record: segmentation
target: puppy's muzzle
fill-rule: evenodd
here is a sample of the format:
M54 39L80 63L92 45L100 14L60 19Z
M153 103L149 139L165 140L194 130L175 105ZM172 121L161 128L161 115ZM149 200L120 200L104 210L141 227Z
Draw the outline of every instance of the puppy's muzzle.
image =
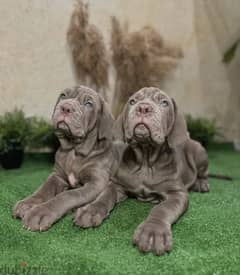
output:
M63 130L64 131L71 132L68 123L69 123L69 119L75 111L74 107L71 103L67 102L60 103L56 117L56 121L57 129Z
M69 132L70 132L70 129L68 125L65 121L59 121L57 124L57 128L60 129L65 130Z
M149 128L146 124L142 123L138 123L134 128L134 136L138 138L139 139L145 139L151 136L151 133Z
M147 103L139 103L136 107L136 114L139 116L148 116L152 114L153 112L153 108L151 104Z
M60 111L61 115L67 116L68 115L74 112L75 111L73 106L69 103L65 103L60 106Z

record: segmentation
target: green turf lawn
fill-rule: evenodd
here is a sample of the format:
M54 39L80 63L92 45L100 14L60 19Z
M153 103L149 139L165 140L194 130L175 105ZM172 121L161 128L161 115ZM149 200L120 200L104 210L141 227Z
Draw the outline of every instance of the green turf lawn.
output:
M97 229L80 229L72 224L72 214L62 219L48 231L42 233L30 232L22 228L21 221L11 218L11 211L15 202L23 198L35 190L46 178L51 170L51 164L39 157L28 158L21 169L10 171L0 170L0 188L1 192L0 209L0 274L25 274L24 270L31 271L26 274L129 274L133 275L142 274L178 274L182 275L189 274L240 274L240 230L239 226L240 216L240 154L232 151L229 147L210 149L210 172L231 174L235 179L232 183L216 180L210 180L211 190L210 194L201 194L197 193L191 194L190 207L188 211L173 229L174 243L174 250L168 255L158 257L151 254L141 254L131 243L133 233L138 224L144 220L151 208L150 204L138 202L131 199L117 206L107 221ZM36 273L33 267L39 268L41 273Z

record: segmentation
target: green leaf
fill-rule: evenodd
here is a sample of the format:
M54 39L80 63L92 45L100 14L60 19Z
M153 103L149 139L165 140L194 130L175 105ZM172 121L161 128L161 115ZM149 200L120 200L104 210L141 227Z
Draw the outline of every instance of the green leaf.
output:
M186 115L186 120L188 128L189 133L191 138L200 142L202 145L207 146L214 141L214 138L221 135L220 130L216 125L215 121L214 120L210 120L206 118L198 117L199 118L194 118L189 114Z

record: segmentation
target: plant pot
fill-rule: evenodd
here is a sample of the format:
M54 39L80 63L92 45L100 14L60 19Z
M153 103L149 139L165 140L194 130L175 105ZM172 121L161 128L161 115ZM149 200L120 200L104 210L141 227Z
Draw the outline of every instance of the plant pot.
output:
M24 155L24 150L22 149L13 149L3 154L2 155L1 159L2 167L6 169L13 169L20 168L23 161Z
M21 142L13 139L11 140L9 140L5 143L7 144L6 148L8 148L3 152L1 154L1 163L3 168L8 169L15 169L20 167L23 161L24 155L24 149Z

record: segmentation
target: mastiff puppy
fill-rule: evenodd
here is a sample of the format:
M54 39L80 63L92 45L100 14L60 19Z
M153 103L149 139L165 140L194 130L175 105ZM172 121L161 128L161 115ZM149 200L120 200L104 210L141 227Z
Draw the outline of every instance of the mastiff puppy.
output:
M115 147L115 173L112 179L112 184L92 203L78 210L79 225L83 227L89 227L100 223L109 213L116 203L125 199L129 196L135 197L139 200L151 202L156 204L144 222L139 225L134 234L133 243L143 252L152 252L159 255L172 250L172 238L171 227L186 210L188 206L188 190L203 192L209 192L208 177L208 159L204 148L197 142L190 139L184 118L178 109L173 99L157 88L150 87L142 89L133 95L128 101L122 113L116 122L116 134L123 142L116 142Z
M55 166L52 173L44 184L32 195L17 203L13 211L14 216L22 219L24 226L30 230L35 231L43 231L48 229L59 219L71 209L87 204L95 199L106 188L109 183L110 173L112 162L112 139L111 135L113 122L113 119L102 97L96 92L84 86L80 86L70 89L66 89L60 94L53 112L52 121L61 145L55 156Z

